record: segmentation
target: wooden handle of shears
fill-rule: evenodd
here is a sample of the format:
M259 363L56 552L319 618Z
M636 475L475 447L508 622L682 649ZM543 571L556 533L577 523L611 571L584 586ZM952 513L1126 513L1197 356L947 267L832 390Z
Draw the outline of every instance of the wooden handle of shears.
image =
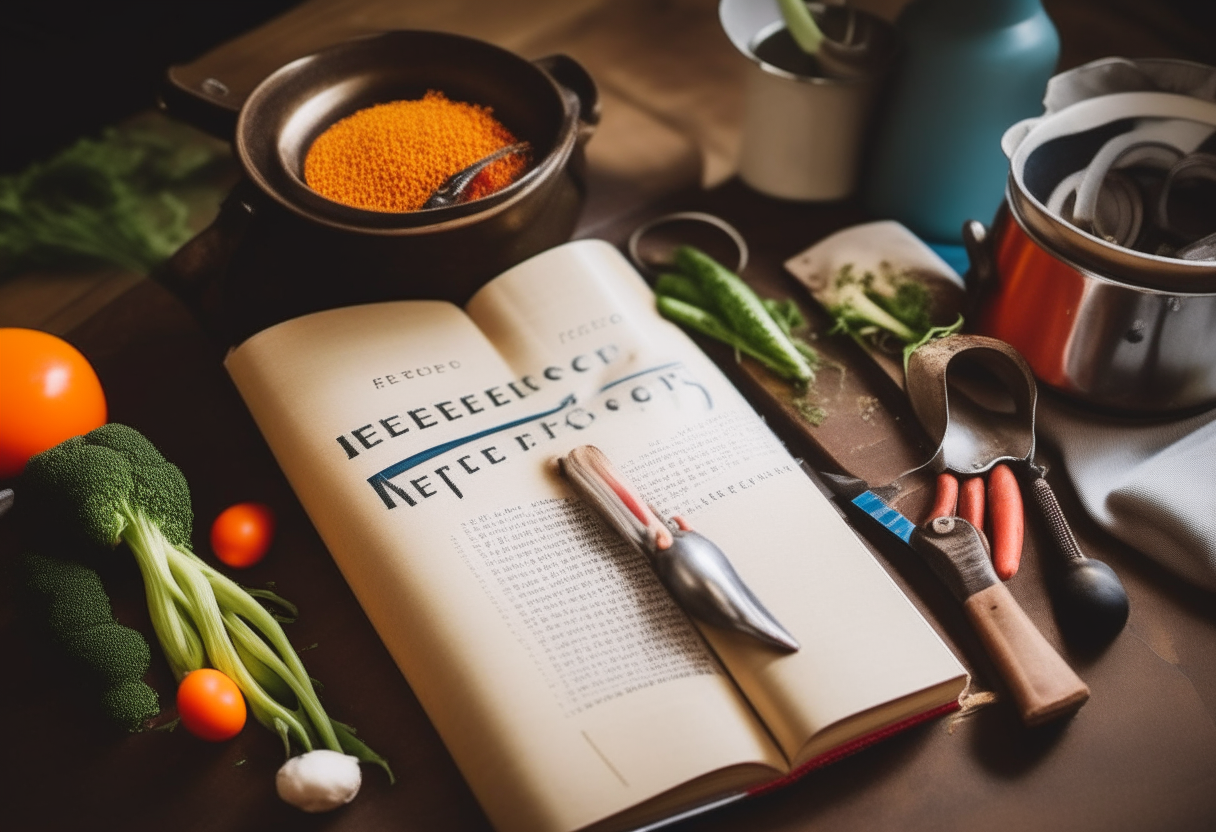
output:
M1029 726L1039 725L1073 712L1086 702L1090 693L1088 688L1044 637L1002 583L998 582L969 596L964 603L966 614L1008 686L1024 723Z

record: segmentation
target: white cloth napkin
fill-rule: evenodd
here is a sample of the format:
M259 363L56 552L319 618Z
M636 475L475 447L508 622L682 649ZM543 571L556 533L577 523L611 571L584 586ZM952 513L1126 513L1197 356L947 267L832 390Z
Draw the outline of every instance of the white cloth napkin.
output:
M1209 590L1216 590L1216 409L1186 418L1166 421L1146 421L1103 416L1048 398L1040 397L1036 424L1039 436L1057 450L1063 462L1064 470L1089 515L1111 534L1186 579Z

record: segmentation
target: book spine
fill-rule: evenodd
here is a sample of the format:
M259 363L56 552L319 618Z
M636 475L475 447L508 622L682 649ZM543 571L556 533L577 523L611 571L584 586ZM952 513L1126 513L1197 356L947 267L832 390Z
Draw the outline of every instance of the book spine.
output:
M807 761L783 777L755 787L746 793L749 798L775 791L792 783L810 772L828 765L892 736L920 724L959 710L960 706L958 701L952 701L901 721L872 732L822 754Z

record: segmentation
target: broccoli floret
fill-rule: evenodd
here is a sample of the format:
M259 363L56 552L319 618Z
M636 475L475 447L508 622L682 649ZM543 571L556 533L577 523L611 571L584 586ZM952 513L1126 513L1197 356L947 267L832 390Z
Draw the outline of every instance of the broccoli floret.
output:
M109 599L95 570L80 562L27 551L22 560L22 575L32 613L40 618L50 640L64 652L82 679L84 686L96 692L103 711L114 724L128 731L139 731L161 711L157 693L141 680L150 665L150 650L142 634L114 620Z
M210 665L229 676L241 689L256 720L282 737L288 755L293 741L307 752L318 745L380 765L392 776L385 761L364 746L352 751L321 705L308 674L277 620L254 596L189 551L193 516L188 485L182 473L136 430L113 422L30 458L22 477L22 499L41 520L44 528L59 528L111 549L124 541L134 556L142 576L152 624L169 665L178 681L191 671Z
M932 327L931 315L932 295L924 284L911 279L897 281L893 294L874 294L874 300L893 316L905 324L912 330L922 334Z
M104 689L113 687L127 680L141 678L150 666L150 650L146 641L138 632L115 621L111 620L64 636L64 645L70 657L89 669L98 684Z
M155 691L140 680L129 680L104 690L101 696L102 706L116 724L127 726L142 726L160 712L160 704Z

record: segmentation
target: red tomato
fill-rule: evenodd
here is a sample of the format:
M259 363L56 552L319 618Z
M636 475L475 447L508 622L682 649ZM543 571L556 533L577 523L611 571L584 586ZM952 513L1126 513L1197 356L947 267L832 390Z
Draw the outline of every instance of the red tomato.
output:
M182 723L191 733L207 741L220 742L231 738L241 731L246 721L246 704L237 685L226 674L211 668L203 668L189 673L182 679L177 692L177 706Z
M41 331L19 328L0 328L0 480L20 474L29 458L71 437L85 433L107 422L107 407L101 384L91 365L75 347L55 336Z
M253 502L234 504L219 514L213 523L211 530L211 545L217 557L224 563L232 567L241 568L252 566L261 560L272 542L275 525L275 520L272 510L264 504Z

